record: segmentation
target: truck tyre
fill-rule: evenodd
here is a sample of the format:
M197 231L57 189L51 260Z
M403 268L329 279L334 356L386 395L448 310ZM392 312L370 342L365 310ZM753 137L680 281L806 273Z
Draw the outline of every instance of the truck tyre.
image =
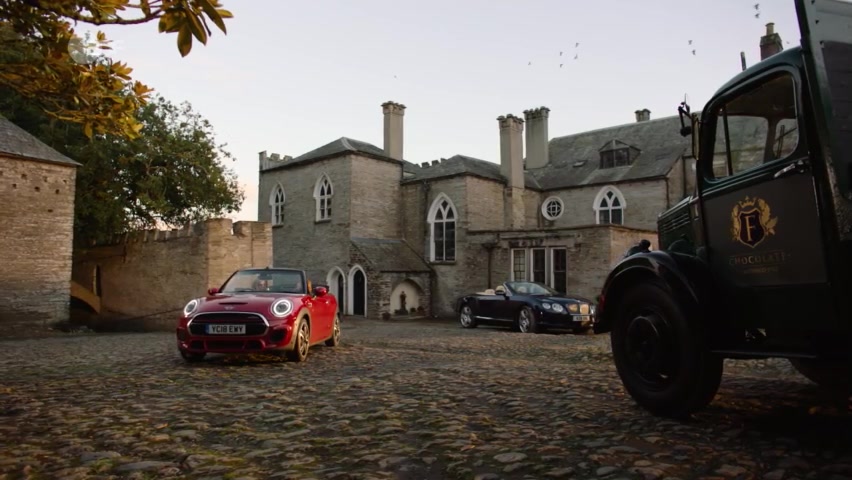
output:
M801 374L808 379L822 388L840 393L848 394L852 394L852 365L847 363L837 362L822 361L811 359L799 359L791 358L789 360L792 366Z
M709 352L703 327L699 320L689 320L684 310L659 281L654 281L637 284L629 288L621 298L606 300L618 305L611 335L612 351L618 374L626 390L640 406L658 417L684 418L708 405L714 398L720 385L723 371L723 358Z

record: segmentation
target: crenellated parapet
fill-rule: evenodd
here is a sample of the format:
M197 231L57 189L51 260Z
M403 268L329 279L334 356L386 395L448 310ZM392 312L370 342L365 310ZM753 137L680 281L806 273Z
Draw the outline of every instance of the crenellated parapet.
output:
M146 229L116 234L104 241L94 243L90 248L105 246L153 242L162 242L193 237L202 238L212 235L226 236L250 236L264 233L272 227L268 222L250 221L234 221L228 218L218 218L187 225L183 228L169 229Z

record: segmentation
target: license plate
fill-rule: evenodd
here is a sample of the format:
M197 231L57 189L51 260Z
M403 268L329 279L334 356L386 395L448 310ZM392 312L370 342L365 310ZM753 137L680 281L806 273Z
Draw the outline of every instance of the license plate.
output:
M574 316L574 321L577 322L585 323L590 321L590 316L588 315L576 315L578 316Z
M206 333L211 334L245 334L245 325L230 325L208 324L206 327Z

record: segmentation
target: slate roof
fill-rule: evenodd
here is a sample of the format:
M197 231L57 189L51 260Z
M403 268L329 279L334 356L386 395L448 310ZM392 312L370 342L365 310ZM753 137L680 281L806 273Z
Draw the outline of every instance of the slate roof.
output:
M436 165L431 162L426 167L408 162L404 166L404 173L412 174L406 176L402 183L432 179L461 174L470 174L498 181L505 181L500 169L500 164L464 155L456 155L446 159L440 159ZM525 182L527 186L538 186L537 182L530 172L525 172Z
M306 163L312 160L348 153L365 154L369 156L378 156L391 160L385 153L383 149L366 142L346 137L342 137L320 147L296 157L271 167L265 170L271 170L288 167L293 164Z
M429 272L430 268L406 242L399 240L356 238L351 238L351 244L364 255L372 267L381 272Z
M680 118L676 115L658 119L636 122L553 138L549 142L549 164L542 168L525 170L525 186L532 189L543 190L632 181L662 177L668 173L677 159L691 150L690 138L680 136ZM440 159L437 163L429 162L427 166L403 160L403 183L408 183L457 175L468 174L504 182L499 162L492 162L464 155L456 155L446 159ZM344 153L365 154L369 156L387 158L382 149L369 143L345 137L336 140L284 163L272 166L270 170ZM638 154L629 166L600 169L600 151L612 143L631 147L632 155Z
M36 160L40 160L66 164L70 166L80 166L81 164L71 159L57 151L23 129L13 123L0 114L0 153Z
M531 170L533 176L544 189L590 185L654 178L666 175L680 156L689 153L691 147L690 138L680 136L680 121L678 116L671 116L658 119L631 123L554 138L549 141L549 166ZM613 142L620 146L628 145L637 149L639 153L629 166L600 169L600 151Z

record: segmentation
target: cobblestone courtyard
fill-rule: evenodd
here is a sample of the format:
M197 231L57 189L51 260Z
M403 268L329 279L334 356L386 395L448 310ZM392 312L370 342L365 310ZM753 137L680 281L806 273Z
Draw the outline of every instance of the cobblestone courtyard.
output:
M265 358L215 357L198 365L186 365L177 354L172 333L82 334L0 341L0 478L269 478L520 479L531 478L662 479L833 479L852 478L852 422L846 402L824 397L783 362L728 362L720 394L712 405L687 424L657 419L638 409L623 392L610 359L608 335L527 335L491 328L465 330L452 323L379 322L346 319L340 348L315 347L303 365Z

